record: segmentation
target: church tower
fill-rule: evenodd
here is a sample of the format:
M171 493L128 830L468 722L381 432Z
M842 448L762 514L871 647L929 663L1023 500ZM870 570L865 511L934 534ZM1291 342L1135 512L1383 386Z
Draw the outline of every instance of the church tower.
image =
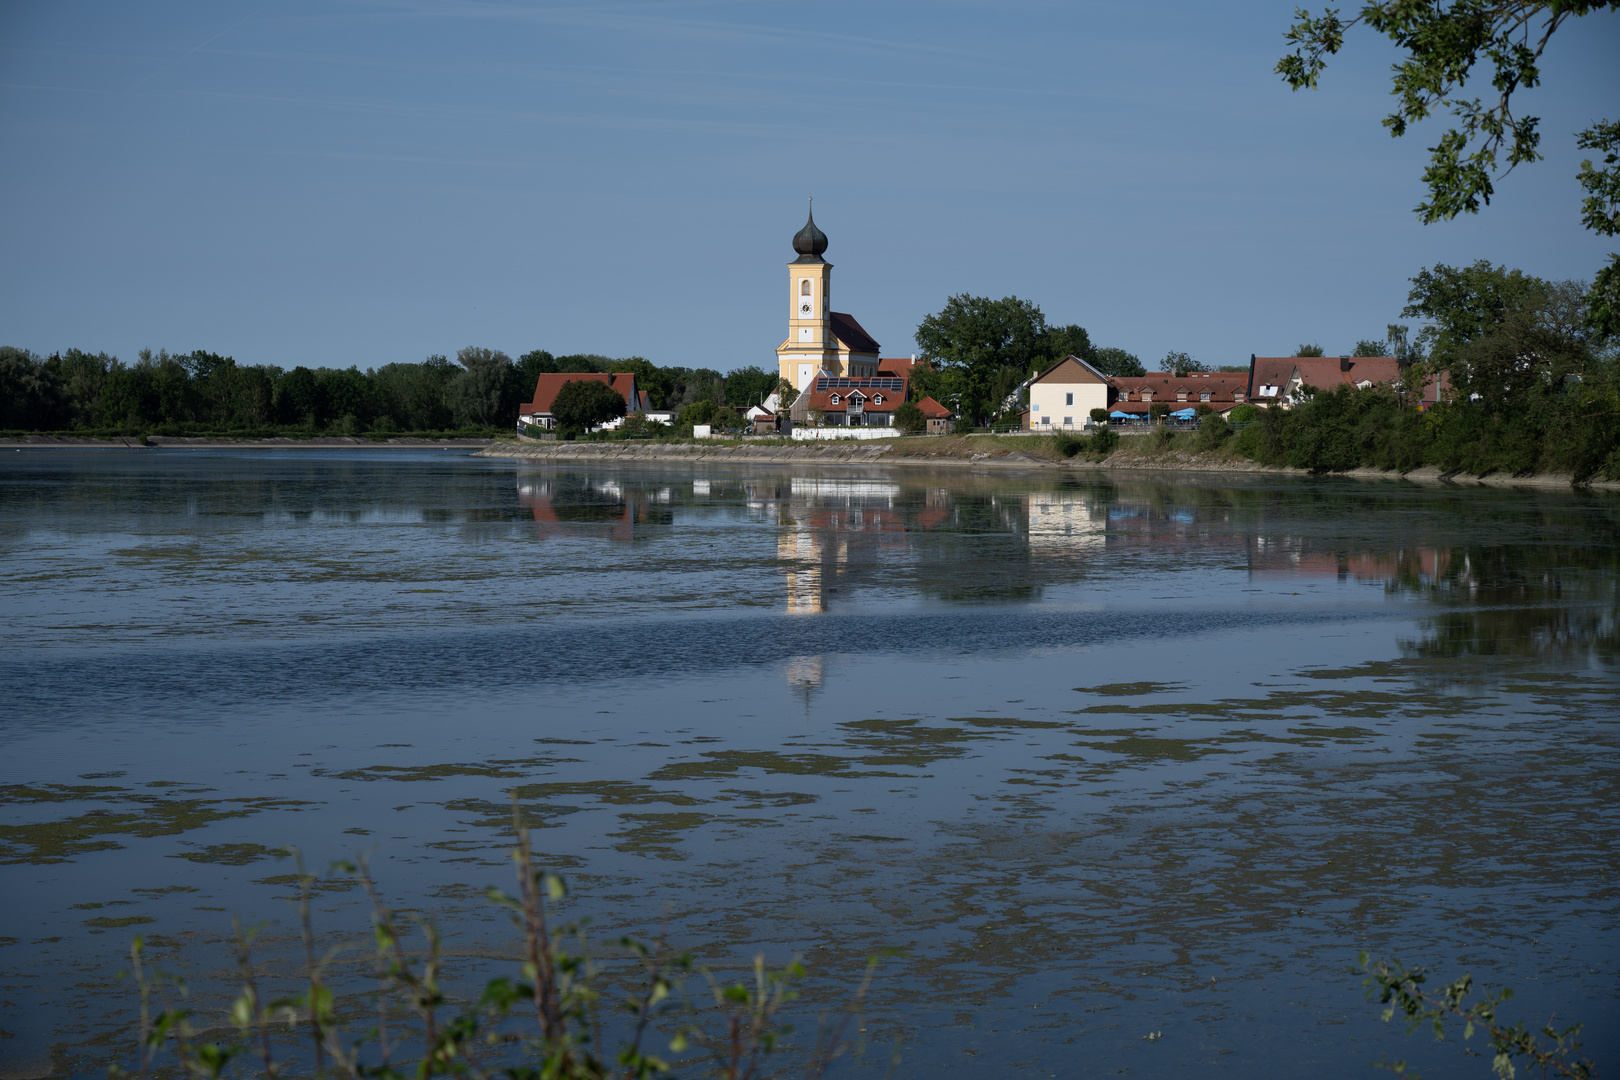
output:
M877 374L880 347L850 314L833 311L830 305L830 280L832 265L822 258L829 240L815 224L812 210L804 227L793 237L793 246L799 257L788 264L790 302L788 338L778 347L779 376L803 393L813 378L822 371L837 377L869 377Z
M830 281L832 265L821 258L828 245L828 237L814 224L812 207L807 223L792 239L798 258L788 264L790 303L788 337L777 350L780 376L801 392L811 378L824 369L839 375L835 340L831 330Z

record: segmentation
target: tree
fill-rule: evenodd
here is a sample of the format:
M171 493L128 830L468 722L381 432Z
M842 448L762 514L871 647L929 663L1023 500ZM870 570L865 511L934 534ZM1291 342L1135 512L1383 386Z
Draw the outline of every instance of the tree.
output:
M927 423L926 418L917 404L908 401L901 404L894 410L892 418L893 425L904 433L913 434L919 434L926 430Z
M799 396L799 391L786 379L778 378L775 391L778 397L780 408L784 410L790 408Z
M1044 317L1035 304L1010 295L1000 300L961 294L950 297L940 312L926 316L915 333L921 356L943 372L958 376L960 400L959 411L965 418L980 419L1000 412L1012 391L1031 371L1042 357L1047 328Z
M1112 347L1095 349L1092 365L1105 375L1124 377L1136 377L1145 375L1146 370L1139 358L1123 349Z
M1306 344L1302 343L1296 349L1293 357L1321 357L1325 355L1323 349L1319 344L1313 343Z
M1357 341L1351 353L1352 357L1381 357L1387 355L1385 342L1381 340L1362 339Z
M623 396L606 383L593 380L567 380L558 390L553 400L551 411L557 424L564 429L577 432L589 429L626 414L626 403Z
M1089 414L1094 423L1099 424L1108 424L1110 417L1108 410L1104 408L1092 408Z
M1193 359L1189 354L1179 351L1170 351L1166 356L1163 362L1162 370L1169 371L1174 377L1184 377L1191 373L1205 372L1209 370L1207 366Z
M1041 350L1049 363L1061 360L1070 355L1074 355L1089 363L1093 363L1096 351L1090 340L1088 332L1082 326L1070 324L1059 327L1048 327L1040 340Z
M1479 260L1467 267L1453 267L1442 263L1411 278L1412 287L1401 316L1426 318L1431 323L1419 332L1416 345L1444 366L1457 357L1462 346L1498 327L1512 312L1534 304L1548 283L1520 271L1492 265L1489 260Z
M1425 225L1479 210L1493 195L1499 155L1505 155L1504 176L1518 165L1540 160L1538 117L1514 115L1511 101L1516 90L1533 88L1541 82L1540 60L1552 36L1571 20L1596 12L1620 10L1620 2L1596 0L1458 0L1450 5L1399 0L1373 0L1346 22L1330 7L1319 18L1297 8L1298 21L1284 35L1294 49L1279 60L1274 70L1295 90L1316 88L1327 57L1340 52L1346 31L1363 22L1405 51L1405 59L1393 67L1393 90L1399 104L1382 122L1394 138L1444 105L1458 121L1430 150L1429 166L1422 175L1430 196L1414 209ZM1581 204L1585 226L1602 236L1620 235L1620 124L1605 119L1576 134L1578 147L1603 153L1601 169L1585 159L1576 177L1588 194ZM1587 294L1587 324L1601 340L1620 331L1620 253L1613 253ZM1489 60L1496 100L1491 104L1461 95L1479 61Z
M775 371L767 372L755 364L732 370L724 379L724 399L726 404L745 408L760 404L775 388L781 376Z

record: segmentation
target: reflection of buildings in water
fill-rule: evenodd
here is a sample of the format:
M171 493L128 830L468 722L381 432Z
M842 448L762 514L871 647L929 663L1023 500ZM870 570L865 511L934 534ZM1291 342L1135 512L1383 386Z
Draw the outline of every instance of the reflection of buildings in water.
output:
M1061 549L1065 550L1102 549L1106 543L1107 522L1104 512L1090 499L1078 492L1070 491L1029 492L1024 496L1028 539L1032 551Z
M639 528L656 521L667 522L669 511L661 508L673 500L669 489L629 492L616 480L594 480L588 477L561 477L533 478L519 475L517 479L518 503L531 511L541 537L584 537L623 542L635 539Z
M791 614L815 614L826 610L826 599L853 561L875 560L877 549L904 546L907 526L898 504L902 491L900 485L884 481L795 477L790 480L784 505L781 488L773 489L774 507L766 512L782 525L777 539L778 557L784 577L787 611ZM750 503L766 492L750 492Z
M1451 550L1424 546L1383 552L1345 552L1312 550L1309 540L1300 537L1278 536L1249 536L1249 571L1251 580L1275 580L1301 576L1330 577L1388 584L1399 583L1416 586L1432 586L1445 579L1451 568Z

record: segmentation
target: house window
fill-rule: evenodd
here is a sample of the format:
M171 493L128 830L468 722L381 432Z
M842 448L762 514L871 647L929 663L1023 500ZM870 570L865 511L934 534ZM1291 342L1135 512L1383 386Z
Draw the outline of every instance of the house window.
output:
M830 396L830 404L836 405L840 403L840 396L835 393Z
M1073 427L1073 416L1065 416L1063 419L1063 426Z
M883 398L881 394L875 394L872 402L876 405L881 405L883 402Z
M1153 397L1152 391L1145 390L1141 392L1139 400L1143 402L1151 402Z
M1074 395L1071 391L1065 394L1065 405L1070 406L1074 405Z
M1200 394L1200 401L1207 402L1211 400L1211 392L1207 390L1203 390Z
M1051 421L1050 416L1040 418L1043 425L1050 425Z
M1176 398L1178 402L1185 402L1187 399L1187 393L1184 389L1177 392Z

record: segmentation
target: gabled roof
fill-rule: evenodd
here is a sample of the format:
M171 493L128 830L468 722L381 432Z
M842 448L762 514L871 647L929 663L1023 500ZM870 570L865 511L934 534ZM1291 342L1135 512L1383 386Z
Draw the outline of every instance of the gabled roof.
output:
M1193 373L1180 377L1164 372L1153 372L1140 376L1112 376L1107 380L1122 396L1129 395L1138 396L1145 390L1151 392L1155 401L1175 401L1178 391L1185 392L1189 401L1197 401L1205 390L1211 393L1211 403L1233 402L1237 393L1247 394L1249 377L1247 373Z
M909 380L904 377L885 375L867 378L853 377L837 377L822 375L816 377L799 400L805 402L806 411L816 409L825 412L846 412L851 397L857 395L864 398L864 411L888 413L907 400ZM831 399L836 395L839 399L835 404ZM882 397L882 403L875 402L878 396Z
M1077 356L1071 354L1058 361L1030 379L1028 384L1032 385L1042 382L1051 382L1063 384L1082 383L1089 384L1108 383L1108 377Z
M955 414L949 409L930 396L926 396L916 404L926 419L946 419L953 418Z
M1328 390L1342 384L1353 386L1365 382L1375 385L1386 385L1398 381L1401 376L1400 361L1393 357L1255 357L1251 367L1250 393L1257 400L1269 401L1280 395L1297 371L1302 384ZM1274 386L1279 388L1276 395L1262 394L1262 386Z
M852 352L875 355L880 352L880 345L867 334L857 321L852 316L845 313L832 312L830 317L831 329L837 340Z
M634 408L635 378L633 373L550 373L538 375L533 401L520 405L519 415L550 414L555 395L568 381L590 381L606 383L624 397L628 408Z

